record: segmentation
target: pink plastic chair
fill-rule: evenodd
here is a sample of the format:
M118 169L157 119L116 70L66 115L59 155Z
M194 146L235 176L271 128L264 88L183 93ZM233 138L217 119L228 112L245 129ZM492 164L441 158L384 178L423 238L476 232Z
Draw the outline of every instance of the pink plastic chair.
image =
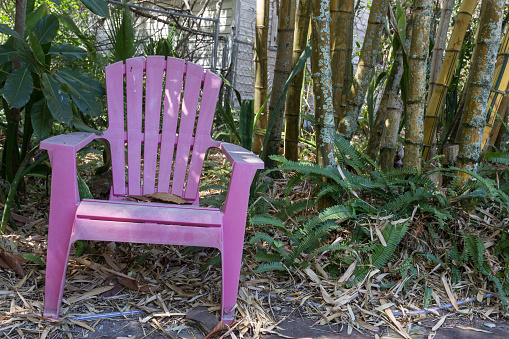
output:
M200 246L218 248L222 255L222 295L221 318L227 323L233 320L238 288L249 191L256 169L263 169L263 163L256 155L236 145L214 141L211 137L211 127L221 82L219 77L197 65L180 59L150 56L128 59L125 64L118 62L106 67L106 83L109 126L103 135L80 132L52 137L41 142L40 148L48 150L52 167L52 175L45 294L44 316L57 319L63 295L66 271L71 244L77 240L88 240ZM111 148L113 183L109 200L80 200L77 185L76 152L96 138L107 139ZM206 150L218 147L232 164L231 182L223 209L199 207L199 181ZM133 195L150 194L156 192L169 192L189 200L192 204L187 206L153 203L138 203L124 200L126 194Z

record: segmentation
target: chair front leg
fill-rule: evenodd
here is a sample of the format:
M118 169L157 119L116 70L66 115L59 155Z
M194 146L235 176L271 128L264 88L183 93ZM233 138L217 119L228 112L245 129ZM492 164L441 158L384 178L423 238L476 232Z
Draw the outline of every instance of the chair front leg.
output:
M58 319L59 313L65 282L66 271L71 243L71 237L76 209L79 202L79 196L77 185L76 163L74 150L70 147L59 147L50 152L50 159L52 166L52 175L50 209L48 239L46 270L45 293L44 317L49 317L54 319Z
M234 309L237 299L239 283L245 231L249 193L249 188L256 169L248 164L244 164L234 163L233 165L231 181L224 207L223 228L222 269L222 299L221 314L222 320L226 323L231 323L234 319Z

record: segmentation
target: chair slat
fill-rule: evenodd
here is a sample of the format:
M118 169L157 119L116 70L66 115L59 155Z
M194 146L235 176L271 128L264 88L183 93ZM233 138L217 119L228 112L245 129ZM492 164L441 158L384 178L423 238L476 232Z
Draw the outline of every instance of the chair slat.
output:
M128 160L128 192L132 195L141 195L141 146L143 137L142 130L142 107L144 87L144 71L145 61L143 57L126 60L126 85L127 107L127 138Z
M182 107L180 119L178 144L176 152L174 169L171 193L182 196L188 164L189 154L192 142L193 133L195 122L196 112L204 74L203 68L195 64L188 62L187 67Z
M205 153L213 144L213 141L211 137L211 129L217 100L221 84L221 79L209 71L206 71L200 107L193 148L192 156L190 164L185 194L185 199L192 199L196 196L198 188L200 176L202 171Z
M145 119L144 144L143 194L151 194L155 192L155 181L157 162L157 157L159 134L159 126L161 110L163 78L165 66L165 60L164 56L148 56L146 61L145 88Z
M108 129L105 133L110 144L112 163L113 189L113 195L125 195L125 150L124 127L124 102L123 98L124 78L124 66L122 62L118 62L107 67L105 71L106 77L107 102L108 108L108 116L109 124Z
M168 58L166 68L166 80L164 97L163 120L163 124L161 136L160 157L159 164L158 187L158 192L169 192L169 186L173 160L176 138L176 132L182 92L183 77L186 67L185 61L180 59L172 58Z

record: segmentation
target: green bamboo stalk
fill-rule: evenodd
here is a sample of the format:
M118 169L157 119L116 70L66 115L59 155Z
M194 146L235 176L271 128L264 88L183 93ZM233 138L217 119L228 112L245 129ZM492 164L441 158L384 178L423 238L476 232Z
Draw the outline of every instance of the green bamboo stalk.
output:
M382 32L383 25L389 2L388 0L373 0L368 20L368 24L355 76L347 97L347 102L346 107L343 113L339 118L339 131L347 140L351 139L357 127L360 110L364 101L365 95L374 71L377 53L381 47L380 41Z
M283 129L284 121L283 109L275 110L276 103L279 99L286 81L292 69L291 65L293 53L293 47L295 23L295 17L296 5L295 0L280 0L278 28L277 50L271 96L269 103L269 116L275 115L274 125L268 136L267 149L262 160L265 162L266 168L270 169L276 167L276 162L269 157L272 155L277 155L281 147L281 133Z
M408 168L417 168L420 172L421 166L421 150L423 139L423 124L425 104L426 84L426 67L429 50L429 41L432 0L416 0L414 4L412 19L413 26L412 31L411 48L408 56L409 72L409 84L407 100L407 114L405 128L405 151L404 166Z
M267 126L267 118L266 113L268 108L264 105L267 99L268 81L267 56L268 31L269 25L269 0L257 0L256 5L256 25L255 50L255 56L254 60L255 66L255 84L254 107L255 113L262 111L255 127L258 130L262 129L263 131ZM256 131L254 140L253 151L258 154L260 153L262 144L263 142L264 134Z
M286 159L294 161L298 161L298 147L300 127L300 114L302 99L301 89L302 89L304 69L295 76L291 83L286 101L285 112L285 133L284 150ZM308 34L310 22L310 18L311 0L299 0L297 4L295 25L295 29L293 45L293 53L291 66L292 70L296 65L307 44Z
M332 98L332 77L330 51L330 4L329 0L312 0L312 13L311 22L312 30L311 37L312 45L311 66L313 82L313 89L315 104L316 150L316 158L318 164L325 167L336 164L333 143L335 130L334 125L334 118Z
M351 82L351 61L353 38L354 1L355 0L333 0L331 3L331 15L332 17L331 32L332 80L333 84L333 100L335 120L335 125L338 126L339 118L346 106L346 96Z

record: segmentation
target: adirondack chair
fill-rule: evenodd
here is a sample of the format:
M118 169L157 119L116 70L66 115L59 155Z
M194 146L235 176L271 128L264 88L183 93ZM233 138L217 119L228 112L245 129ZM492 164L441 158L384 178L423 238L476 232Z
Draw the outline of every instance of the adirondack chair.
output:
M257 169L263 169L263 163L256 155L236 145L215 141L211 137L211 127L221 82L219 77L197 65L180 59L151 56L144 58L132 58L106 67L106 83L109 127L102 135L79 132L55 136L41 142L40 147L49 151L52 170L45 295L44 316L57 319L63 295L70 245L77 240L111 241L212 247L219 249L222 255L222 295L221 318L227 323L233 320L238 288L250 184ZM80 200L77 183L76 152L98 137L109 141L111 150L113 184L109 200ZM232 164L231 182L223 209L200 207L198 187L206 150L218 147ZM174 193L190 201L193 205L175 205L159 203L139 203L126 200L125 195L151 194L156 192Z

